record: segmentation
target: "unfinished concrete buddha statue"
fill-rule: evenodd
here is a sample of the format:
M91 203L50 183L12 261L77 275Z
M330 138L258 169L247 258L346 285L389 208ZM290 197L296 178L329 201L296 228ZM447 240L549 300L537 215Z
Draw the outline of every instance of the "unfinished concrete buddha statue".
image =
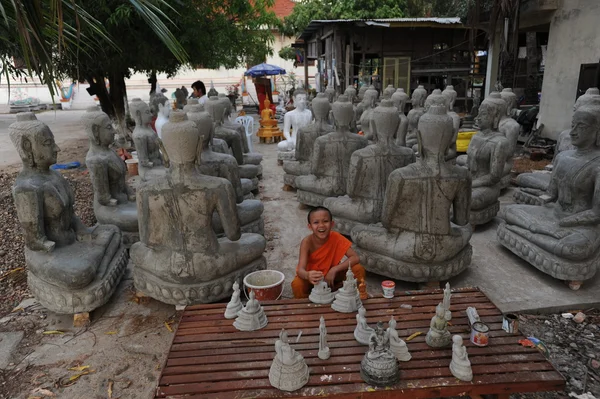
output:
M332 107L336 123L336 131L317 138L314 142L310 175L297 177L296 182L298 202L313 206L322 205L325 198L330 197L344 195L346 190L350 159L354 151L367 146L367 139L349 131L349 126L353 117L353 107L345 95L341 95Z
M400 121L397 132L395 136L396 144L401 146L405 146L406 142L406 138L408 126L408 119L404 112L409 97L402 88L398 88L392 95L391 98L392 102L397 109L399 115Z
M81 120L88 136L90 146L86 158L86 163L92 183L94 195L93 206L96 218L100 224L114 224L122 230L125 244L129 245L139 240L138 227L138 217L134 191L127 185L126 180L127 170L124 162L109 146L113 143L115 131L107 114L101 111L97 105L88 108Z
M514 104L516 104L516 95L512 94L512 89L506 89L511 90L510 93L504 92L505 94L494 92L490 93L490 97L496 100L499 98L502 102L500 105L500 111L502 115L499 124L498 129L506 138L509 144L509 156L506 161L502 180L501 181L501 188L504 189L510 185L511 175L511 171L514 163L513 156L517 148L518 138L520 131L520 124L510 116Z
M346 191L346 195L335 198L327 198L323 204L332 212L336 221L335 228L343 234L350 235L354 227L358 225L365 225L380 222L383 209L383 204L389 175L393 171L414 162L415 158L412 150L394 143L394 135L398 128L399 120L397 108L393 106L390 100L382 100L381 105L376 108L373 113L373 123L377 136L376 143L355 151L351 156Z
M285 114L284 119L284 124L283 133L285 138L286 139L278 143L278 159L283 160L291 160L294 156L297 137L299 130L312 122L312 113L307 107L307 93L302 89L296 89L293 96L295 109Z
M546 202L540 197L546 194L551 178L551 173L547 170L530 173L522 173L517 176L516 183L520 188L515 192L513 197L515 202L533 205L542 205ZM563 151L576 149L571 142L571 129L567 129L559 134L555 148L554 160ZM600 94L598 88L589 88L586 93L578 98L573 107L574 113L580 107L589 103L589 101L595 98Z
M364 136L367 140L372 141L377 140L373 132L372 119L373 112L378 95L378 92L374 89L368 89L365 93L363 97L362 104L363 111L360 118L358 128L362 131Z
M160 150L160 140L157 134L150 126L153 116L147 103L138 98L134 98L129 104L131 114L135 122L135 126L132 137L138 154L139 163L138 168L140 177L143 179L158 178L164 175L165 169L163 166L163 159Z
M256 233L264 235L264 226L262 215L264 208L260 200L244 200L244 189L239 174L239 169L235 159L232 155L217 153L212 151L209 144L213 137L214 131L214 126L213 121L209 114L202 111L201 105L195 105L190 107L187 115L189 120L193 121L196 125L201 138L198 149L199 153L197 160L198 169L201 174L209 176L220 177L228 180L233 186L236 198L238 215L240 222L242 233ZM218 213L213 214L213 228L218 235L225 233Z
M328 86L324 92L327 97L329 102L331 103L335 102L336 92L335 88L331 87L333 86Z
M418 88L413 91L411 98L412 108L407 115L408 123L406 141L405 145L410 148L417 144L417 135L418 121L425 111L424 108L424 104L427 96L427 92L423 85L419 85Z
M355 108L354 111L355 111L354 120L352 124L351 122L351 127L356 125L357 132L361 130L359 128L360 126L360 119L362 115L363 109L363 104L362 102L364 98L364 95L369 88L369 86L365 84L363 84L359 89L356 99L357 103Z
M453 123L453 139L448 152L446 156L447 160L456 158L457 154L456 146L456 142L460 128L461 123L460 116L454 111L454 107L457 96L457 93L454 89L453 85L447 85L442 94L446 98L447 104L448 115L452 117Z
M161 138L162 130L162 126L167 123L171 111L171 107L168 103L164 104L159 103L157 107L158 109L158 114L157 118L155 122L155 130L159 138Z
M510 155L510 144L504 135L497 130L499 122L502 116L502 106L498 101L489 95L482 103L479 109L477 120L480 130L472 137L467 151L468 159L468 168L472 177L472 192L470 222L473 225L485 224L493 219L499 210L499 198L501 187L501 180L505 172L505 165Z
M64 314L72 314L89 312L106 303L114 291L122 276L128 261L127 251L121 241L121 233L116 226L100 224L90 228L84 225L74 211L74 194L67 180L59 173L49 168L57 162L58 147L48 126L37 120L33 113L18 113L16 122L9 126L10 138L23 162L23 166L13 185L13 196L19 222L23 231L25 247L25 258L28 270L27 286L42 305L53 312Z
M149 106L151 111L154 116L158 116L159 112L159 105L168 106L169 106L169 99L161 92L155 92L150 95L149 102Z
M267 243L262 235L249 233L241 234L234 189L228 180L201 174L197 165L202 141L197 125L187 119L186 113L174 111L163 129L164 144L170 158L170 166L165 178L142 182L137 192L137 200L140 213L140 241L132 246L130 252L134 267L133 275L136 289L162 302L178 305L212 302L229 296L234 282L243 278L247 273L265 268L266 262L262 254ZM213 215L216 211L219 216L227 238L218 238L212 227Z
M286 173L284 176L284 184L288 185L294 188L296 187L295 182L297 176L308 175L311 173L311 163L314 143L317 138L323 135L334 131L336 129L327 123L328 116L331 109L331 105L324 93L318 93L316 97L312 102L312 108L315 118L312 123L300 129L298 133L295 151L295 160L284 161L283 168Z
M392 95L396 92L396 89L390 84L384 89L383 94L383 99L391 100Z
M497 235L500 243L540 270L558 279L569 281L571 289L578 289L584 280L590 279L595 275L600 258L600 98L593 98L589 103L578 108L573 117L571 135L572 143L575 149L562 152L555 157L551 181L547 191L549 197L546 205L509 205L503 208L498 216L506 222L498 226Z
M445 280L460 273L470 264L472 251L469 243L472 231L469 221L471 179L467 169L447 163L444 156L452 138L452 121L443 105L432 105L420 119L418 129L419 151L421 155L416 162L395 170L389 175L380 225L358 226L351 231L355 250L359 253L362 265L370 271L393 278L408 281L420 282Z
M357 92L355 87L351 85L345 89L344 94L348 97L349 101L349 102L354 103L357 97Z

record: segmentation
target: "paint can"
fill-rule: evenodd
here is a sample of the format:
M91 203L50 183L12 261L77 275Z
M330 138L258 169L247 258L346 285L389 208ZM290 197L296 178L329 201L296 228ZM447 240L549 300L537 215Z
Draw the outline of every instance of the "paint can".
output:
M395 287L395 282L394 282L390 280L386 280L381 283L383 292L383 297L386 298L390 299L394 297Z
M479 322L474 322L471 328L471 335L470 340L474 345L482 347L488 345L489 341L489 327L485 323Z
M505 332L510 333L517 333L518 331L518 316L514 314L510 313L508 313L503 316L503 322L502 327Z

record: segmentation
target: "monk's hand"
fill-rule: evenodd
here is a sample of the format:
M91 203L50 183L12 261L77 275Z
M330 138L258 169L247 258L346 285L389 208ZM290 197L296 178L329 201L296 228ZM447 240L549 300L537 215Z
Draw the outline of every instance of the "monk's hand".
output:
M318 284L323 278L323 273L319 271L308 271L307 274L309 282L314 285Z
M331 268L325 277L325 281L327 282L329 286L333 288L336 275L336 271L332 268Z

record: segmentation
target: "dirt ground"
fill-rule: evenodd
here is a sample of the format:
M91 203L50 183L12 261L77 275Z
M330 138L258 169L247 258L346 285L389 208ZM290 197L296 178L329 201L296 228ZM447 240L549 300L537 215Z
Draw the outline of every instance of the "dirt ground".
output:
M72 328L72 318L47 312L33 300L22 301L30 297L26 284L26 269L22 252L23 244L12 201L11 188L18 167L12 165L0 169L0 317L0 333L23 331L23 338L13 354L9 366L0 372L0 399L59 398L99 398L143 399L152 397L180 315L173 307L151 300L140 300L134 296L133 281L129 271L108 304L92 312L92 324L85 328ZM549 359L567 380L567 392L529 395L513 395L512 398L567 398L569 393L580 394L588 391L600 399L600 313L593 309L577 309L584 311L588 318L580 324L559 314L541 315L520 314L520 330L543 341L549 352ZM268 241L266 255L269 267L283 272L288 282L294 277L299 242L308 232L305 221L306 210L299 207L294 192L281 191L283 171L276 164L276 146L255 143L255 149L264 155L260 197L265 206L265 233ZM91 187L85 167L63 173L73 186L77 199L77 213L87 225L94 224ZM87 144L85 139L77 138L63 143L58 162L84 160ZM378 278L368 277L369 292L378 289ZM289 284L285 284L284 297L291 297Z

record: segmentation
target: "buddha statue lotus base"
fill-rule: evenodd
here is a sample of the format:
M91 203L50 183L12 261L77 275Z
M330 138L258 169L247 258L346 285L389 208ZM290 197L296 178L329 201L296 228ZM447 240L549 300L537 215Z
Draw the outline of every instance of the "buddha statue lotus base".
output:
M485 224L489 222L495 218L500 208L500 204L498 200L495 203L487 207L487 208L475 210L473 209L470 210L469 221L471 225L480 225Z
M596 251L594 255L588 259L578 262L558 257L530 242L525 241L521 236L508 229L506 223L501 223L497 229L497 235L498 241L512 252L541 271L555 278L568 281L570 289L576 290L579 289L583 281L591 278L595 275L597 268L600 263L600 249Z
M318 206L323 206L325 199L329 197L327 196L312 192L298 189L297 192L297 201L302 204L315 207Z
M242 279L248 274L255 271L266 269L266 259L262 257L253 261L247 265L230 273L210 281L203 282L183 283L172 283L155 276L151 273L138 267L133 267L134 284L137 290L161 302L176 305L187 305L201 303L211 303L225 298L229 296L234 282Z
M395 279L413 282L443 281L459 274L468 267L471 261L472 253L472 248L469 243L454 257L446 261L433 263L429 262L420 263L403 261L396 259L360 248L354 244L353 248L359 255L361 264L369 271Z

